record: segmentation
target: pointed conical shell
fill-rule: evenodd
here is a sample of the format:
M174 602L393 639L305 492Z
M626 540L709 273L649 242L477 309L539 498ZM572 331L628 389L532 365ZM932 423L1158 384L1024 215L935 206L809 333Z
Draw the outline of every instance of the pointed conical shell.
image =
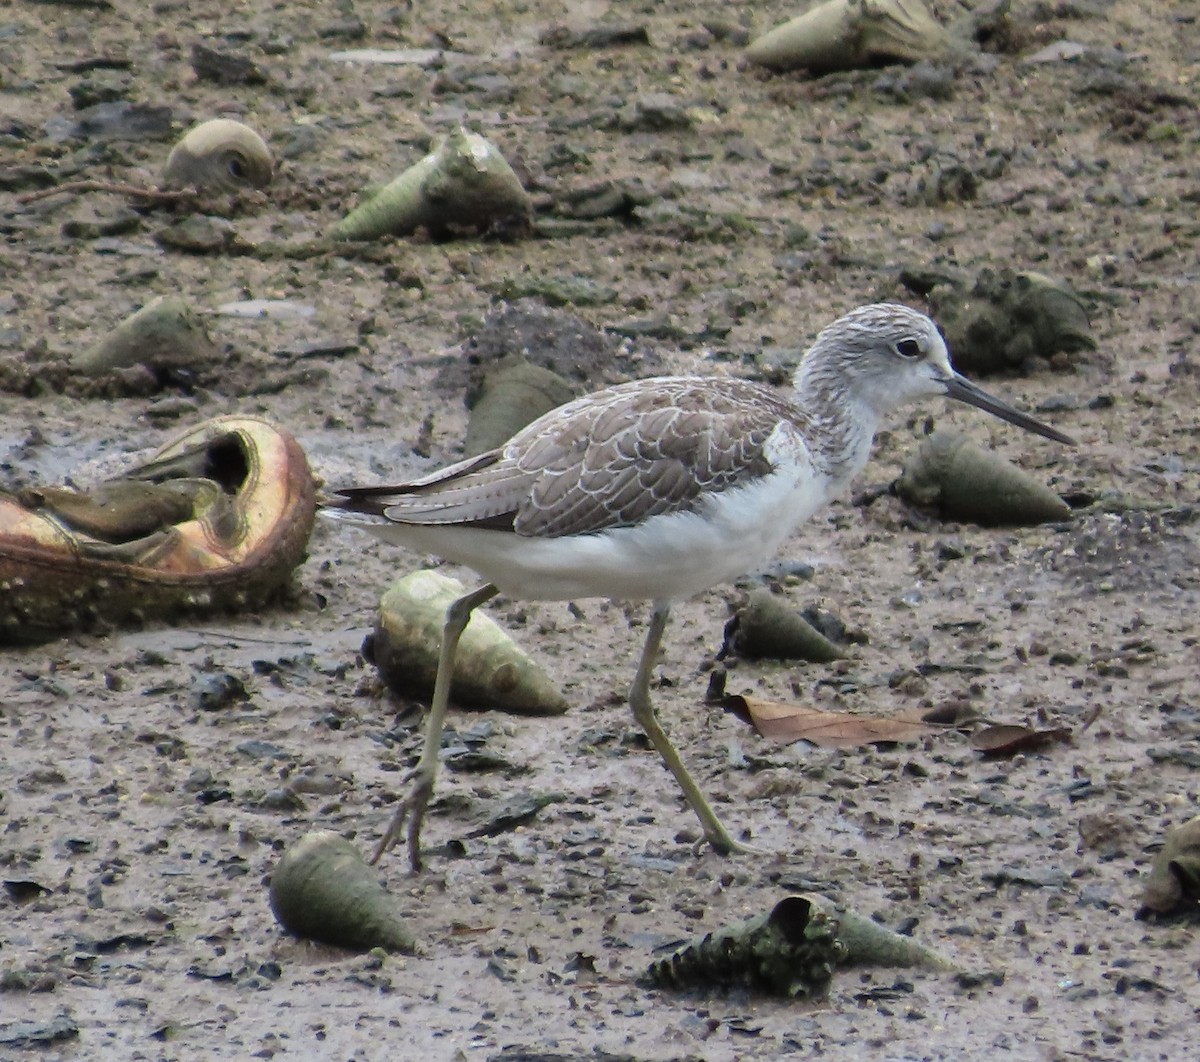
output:
M429 701L434 686L447 607L466 592L462 583L437 571L415 571L394 584L382 597L371 655L386 684L401 697ZM566 700L543 671L497 624L480 611L474 612L457 648L451 699L458 704L538 715L562 714L567 708Z
M846 656L842 650L785 603L769 591L759 590L750 593L744 606L738 610L736 629L733 636L733 646L739 654L752 659L805 660L813 662L828 662Z
M763 35L748 46L745 56L752 62L778 70L807 69L819 73L859 68L887 60L912 62L939 57L948 48L948 36L920 0L828 0Z
M232 192L251 188L265 188L273 177L273 160L269 149L260 135L248 126L230 119L215 119L203 123L189 131L171 151L164 167L162 182L164 188L195 186L205 191Z
M308 833L286 850L271 874L269 902L278 924L294 935L358 951L380 947L392 952L412 952L416 946L394 898L380 885L376 873L366 865L354 845L333 832L323 831Z
M408 235L423 227L436 237L458 230L482 231L503 224L526 225L531 211L529 199L517 176L493 142L460 127L444 138L435 149L348 214L331 232L335 239L367 240L389 235Z
M841 947L838 966L863 966L905 968L921 968L946 971L958 969L956 964L913 938L896 932L871 919L818 894L805 893L800 895L838 925L837 940Z
M221 354L209 336L202 322L183 299L175 294L157 297L123 320L100 340L71 359L73 368L85 374L96 375L140 364L152 369L175 368L195 369L208 367L220 360Z
M816 906L807 896L795 895L782 898L770 911L693 938L669 956L653 963L646 972L653 982L662 986L710 988L742 985L778 996L820 999L828 993L835 965L839 962L843 950L837 939L839 920L828 912L832 905Z
M551 370L522 359L512 359L498 365L484 377L477 400L472 406L464 446L465 456L474 456L502 445L518 431L538 417L574 397L574 390L561 376Z
M1047 486L995 453L982 449L965 436L955 432L936 432L925 439L906 465L896 485L897 492L906 502L919 507L936 509L947 518L990 526L1024 526L1069 520L1072 514L1068 505Z

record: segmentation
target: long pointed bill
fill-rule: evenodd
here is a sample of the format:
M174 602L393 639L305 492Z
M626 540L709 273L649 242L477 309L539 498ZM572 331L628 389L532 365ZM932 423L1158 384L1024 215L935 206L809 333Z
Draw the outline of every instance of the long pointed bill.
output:
M983 390L962 376L955 374L946 384L945 394L949 397L982 409L1009 423L1049 439L1074 447L1077 443L1069 436L1025 413Z

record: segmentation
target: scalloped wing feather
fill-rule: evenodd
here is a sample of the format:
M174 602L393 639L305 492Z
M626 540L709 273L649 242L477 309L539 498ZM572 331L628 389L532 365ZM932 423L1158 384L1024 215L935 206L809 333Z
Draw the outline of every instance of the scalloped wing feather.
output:
M703 496L750 482L773 471L767 444L781 422L803 422L805 415L768 387L744 380L700 377L668 377L619 385L594 393L555 409L520 431L502 449L462 461L410 483L392 487L341 490L343 508L380 514L400 523L451 524L509 529L527 537L556 537L594 533L609 528L634 525L652 516L692 510Z

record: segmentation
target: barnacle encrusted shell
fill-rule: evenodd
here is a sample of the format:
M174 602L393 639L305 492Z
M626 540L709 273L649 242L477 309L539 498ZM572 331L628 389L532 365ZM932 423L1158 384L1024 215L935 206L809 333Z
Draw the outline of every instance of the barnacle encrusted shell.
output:
M210 191L231 192L252 188L265 188L273 177L273 161L269 148L260 135L247 125L230 119L214 119L203 123L190 130L171 151L163 171L162 185L166 188L193 186Z

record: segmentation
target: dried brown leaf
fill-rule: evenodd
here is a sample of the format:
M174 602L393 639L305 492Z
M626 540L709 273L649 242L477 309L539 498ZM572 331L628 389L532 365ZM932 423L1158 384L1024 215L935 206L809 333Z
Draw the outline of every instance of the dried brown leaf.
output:
M1020 725L996 725L986 727L972 736L971 745L987 757L1002 757L1045 748L1057 743L1067 743L1072 739L1073 731L1069 728L1061 727L1038 730L1032 727Z
M751 725L764 737L785 743L804 740L823 748L850 748L873 743L914 742L936 731L920 721L890 717L864 716L833 712L742 695L729 695L722 700L723 706Z

